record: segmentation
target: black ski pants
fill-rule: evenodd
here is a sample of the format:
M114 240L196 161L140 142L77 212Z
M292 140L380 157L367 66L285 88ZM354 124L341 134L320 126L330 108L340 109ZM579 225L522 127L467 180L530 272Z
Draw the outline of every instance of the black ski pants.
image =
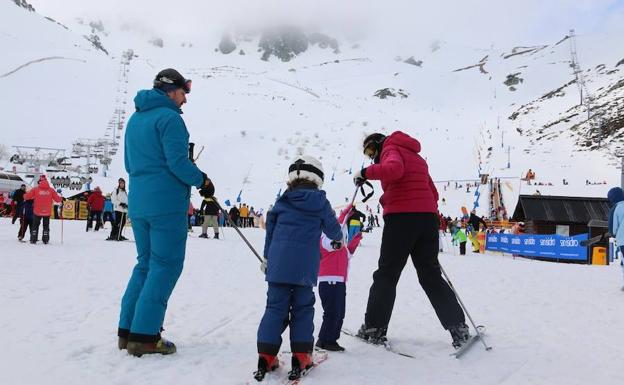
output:
M417 272L419 282L429 299L442 325L446 329L465 322L464 314L453 292L447 282L443 279L438 259L439 241L439 223L436 213L397 213L384 216L384 227L378 268L373 275L373 283L370 289L365 319L365 323L367 327L387 328L392 314L396 295L396 286L410 255Z
M121 234L122 230L125 225L126 221L127 213L118 211L115 211L115 216L113 224L110 235L110 238L117 240L120 239Z
M14 224L19 217L20 219L21 212L22 214L24 202L22 201L20 202L16 202L15 211L12 218L12 224Z
M102 211L91 211L90 210L89 215L87 222L87 231L93 227L93 220L95 219L96 222L94 231L98 231L102 226L103 228L102 217Z
M464 241L465 242L460 242L459 249L460 247L460 255L466 255L466 242Z
M45 217L34 215L33 218L33 222L31 226L31 239L30 237L31 242L36 242L38 239L39 228L42 221L43 223L43 228L42 241L46 244L49 240L49 230L50 216L43 216Z

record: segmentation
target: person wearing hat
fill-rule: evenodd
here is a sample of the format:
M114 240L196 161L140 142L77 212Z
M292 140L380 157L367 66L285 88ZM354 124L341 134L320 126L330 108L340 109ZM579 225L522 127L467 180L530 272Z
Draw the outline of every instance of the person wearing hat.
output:
M99 231L100 227L102 227L102 211L104 207L105 200L99 187L96 187L92 193L88 197L87 201L89 209L89 217L87 223L86 231L88 232L93 226L93 218L96 222L94 231Z
M114 223L113 204L111 200L111 193L108 193L105 198L102 217L102 228L107 221L111 223L112 226Z
M343 247L343 233L324 191L320 190L324 179L322 164L317 159L310 156L300 156L290 166L288 172L288 188L276 201L274 206L267 214L264 259L261 269L265 274L268 285L266 308L257 332L258 367L255 377L260 382L266 373L278 367L279 361L277 357L282 341L281 335L288 324L290 328L290 342L292 354L292 370L289 375L290 379L298 378L302 372L312 366L312 352L314 345L314 310L315 296L313 288L317 284L321 255L319 239L324 232L335 251Z
M22 184L19 189L15 190L12 194L12 198L15 203L15 208L14 213L12 219L12 224L14 224L19 217L20 219L20 216L22 212L22 207L24 203L24 196L26 193L26 185Z
M111 232L107 240L112 241L120 241L127 240L121 233L126 223L128 210L128 193L126 187L126 183L124 178L119 178L117 187L111 194L111 202L113 206L114 213L114 221L112 224Z
M30 243L35 244L38 240L39 225L43 222L43 229L42 240L45 245L49 242L49 225L53 202L61 202L62 198L54 190L49 184L45 175L41 175L38 182L38 186L33 188L24 195L24 200L33 200L33 221L31 227L31 232Z
M129 119L125 133L124 160L131 188L128 197L128 214L132 219L132 229L136 243L137 261L122 299L118 330L118 347L135 356L146 354L171 354L176 352L176 345L160 337L169 298L182 271L187 237L187 210L189 206L191 186L210 189L210 195L214 194L214 185L189 157L189 134L181 115L181 108L187 101L187 95L191 90L191 82L174 69L166 69L156 74L152 89L140 90L134 99L136 110Z
M614 187L609 190L607 196L609 202L608 229L608 233L612 236L616 238L616 243L622 255L620 262L624 273L624 191L619 187ZM621 290L624 291L624 285Z
M357 172L354 178L355 185L361 185L366 179L380 180L384 193L379 201L383 207L384 227L378 268L373 275L373 283L370 289L364 323L358 333L358 337L375 344L384 344L395 301L397 284L409 256L418 274L419 282L427 295L443 327L450 332L454 347L458 348L469 339L469 333L464 314L453 292L447 282L442 278L438 255L439 250L438 193L429 174L427 162L419 155L422 146L417 140L399 130L388 136L378 133L370 135L363 141L363 152L375 163Z

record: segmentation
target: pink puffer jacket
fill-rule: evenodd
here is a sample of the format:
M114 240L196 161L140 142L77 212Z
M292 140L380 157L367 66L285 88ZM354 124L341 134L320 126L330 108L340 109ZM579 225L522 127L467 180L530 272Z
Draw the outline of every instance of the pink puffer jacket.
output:
M321 240L321 257L318 282L347 282L349 260L357 248L362 238L362 233L357 233L347 246L334 251L331 245L331 240L322 233ZM350 205L342 211L338 219L339 223L344 224L345 217L351 210L353 206Z

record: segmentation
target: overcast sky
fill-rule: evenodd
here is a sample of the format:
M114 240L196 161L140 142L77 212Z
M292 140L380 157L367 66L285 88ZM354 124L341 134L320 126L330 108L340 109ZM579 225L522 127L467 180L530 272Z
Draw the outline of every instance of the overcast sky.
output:
M535 44L557 40L571 28L576 28L578 34L598 33L609 26L623 25L624 21L624 0L440 0L436 1L400 0L176 0L29 0L39 13L68 22L77 17L88 19L101 19L106 22L131 22L140 28L155 31L161 36L192 37L213 30L221 30L233 24L254 26L261 22L279 22L285 19L297 23L328 23L334 26L355 26L372 34L402 33L425 42L438 39L485 47L491 44Z

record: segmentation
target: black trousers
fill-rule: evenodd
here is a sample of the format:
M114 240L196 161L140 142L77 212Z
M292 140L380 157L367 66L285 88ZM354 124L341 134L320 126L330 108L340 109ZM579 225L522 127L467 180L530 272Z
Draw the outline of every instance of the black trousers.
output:
M24 238L26 233L29 229L32 231L32 222L33 220L31 216L31 218L27 218L23 215L20 219L20 228L18 232L18 236L19 240Z
M118 211L115 211L115 216L113 224L110 235L110 238L112 238L116 240L120 238L120 235L121 231L125 225L126 221L127 213L122 212Z
M460 250L460 255L466 255L466 242L464 241L465 242L460 242L460 246L459 244Z
M102 226L103 228L102 217L102 211L90 211L89 213L89 217L87 223L87 231L91 228L93 227L93 220L95 219L96 223L94 231L98 231Z
M397 213L384 216L385 225L383 231L381 250L377 269L373 275L373 283L370 289L365 319L366 327L382 327L387 328L392 314L396 295L396 286L409 256L417 272L419 282L429 299L442 325L446 329L461 323L465 322L464 314L453 292L447 282L443 279L438 259L439 241L439 225L437 215L433 213Z
M46 244L49 240L49 228L50 218L49 216L43 217L35 215L33 217L33 222L31 226L31 239L30 237L31 242L36 242L38 239L39 228L42 221L43 223L43 228L42 241Z
M324 342L335 342L339 339L345 313L346 287L344 282L320 282L318 286L318 292L322 303L323 311L323 320L317 340Z
M15 211L12 218L12 224L14 224L19 217L20 219L20 216L23 210L23 201L21 202L17 202L15 207Z

